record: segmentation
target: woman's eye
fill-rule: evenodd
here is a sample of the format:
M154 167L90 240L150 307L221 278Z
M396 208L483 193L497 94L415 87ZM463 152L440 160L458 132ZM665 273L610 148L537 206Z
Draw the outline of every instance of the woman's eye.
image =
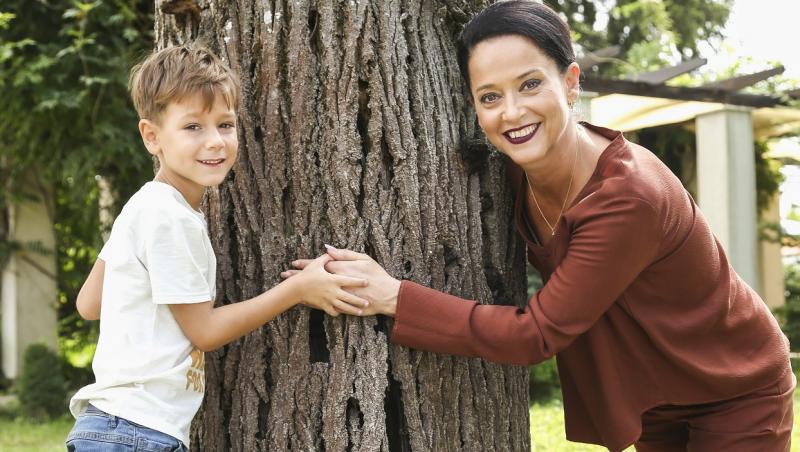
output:
M522 85L522 90L531 90L537 88L541 83L541 81L536 79L526 80Z
M492 93L487 93L480 97L480 102L486 104L492 103L499 99L499 95Z

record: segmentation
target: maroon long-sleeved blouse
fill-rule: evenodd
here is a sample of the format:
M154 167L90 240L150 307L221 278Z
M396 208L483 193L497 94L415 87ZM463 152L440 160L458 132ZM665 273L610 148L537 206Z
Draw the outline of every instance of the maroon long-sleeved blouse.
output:
M516 227L527 242L529 261L540 271L545 283L522 310L512 306L481 305L403 280L390 341L409 347L448 354L479 357L502 363L535 364L556 354L563 393L567 436L570 440L604 445L613 450L621 450L635 442L641 432L641 414L654 406L707 403L735 397L770 385L789 372L788 342L764 302L734 271L696 204L670 170L648 150L627 141L620 132L583 124L612 141L599 158L594 173L558 223L555 237L542 247L527 225L524 196L516 196Z

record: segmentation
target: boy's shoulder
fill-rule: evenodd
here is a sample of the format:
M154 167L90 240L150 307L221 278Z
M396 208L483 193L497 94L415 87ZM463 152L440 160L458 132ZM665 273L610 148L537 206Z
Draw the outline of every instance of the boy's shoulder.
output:
M127 223L140 230L148 225L170 224L187 228L205 230L205 221L202 214L192 209L180 193L170 185L158 182L147 182L126 202L117 220L118 222Z

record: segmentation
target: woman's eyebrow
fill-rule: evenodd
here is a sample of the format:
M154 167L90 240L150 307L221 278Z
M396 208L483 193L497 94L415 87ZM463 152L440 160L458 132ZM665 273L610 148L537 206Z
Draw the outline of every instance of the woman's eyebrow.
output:
M527 77L535 73L539 73L544 72L539 68L533 68L529 70L516 77L515 80L519 80ZM487 83L476 88L476 91L480 91L489 88L493 86L493 83Z

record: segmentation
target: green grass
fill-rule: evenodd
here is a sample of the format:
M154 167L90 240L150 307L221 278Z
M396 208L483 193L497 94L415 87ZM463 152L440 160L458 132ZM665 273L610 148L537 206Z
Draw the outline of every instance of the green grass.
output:
M72 416L66 416L59 419L47 422L36 422L31 420L0 418L0 452L43 452L66 451L64 441L74 422Z
M563 408L560 400L555 400L546 404L535 404L530 408L531 436L531 448L533 452L599 452L608 450L602 447L566 441L563 420ZM800 452L800 391L796 391L794 399L794 426L792 434L792 452ZM625 451L634 452L633 446Z
M73 420L69 415L57 420L43 423L28 420L0 417L0 452L40 452L65 451L64 440L73 424ZM601 447L569 442L565 438L563 422L563 411L560 401L556 400L543 405L539 404L532 405L530 412L532 452L599 452L607 450ZM800 394L795 394L794 424L792 452L800 452Z
M530 414L531 450L535 452L595 452L608 451L603 447L571 442L566 441L563 420L563 408L560 400L555 400L544 405L538 404L534 404L530 410Z

